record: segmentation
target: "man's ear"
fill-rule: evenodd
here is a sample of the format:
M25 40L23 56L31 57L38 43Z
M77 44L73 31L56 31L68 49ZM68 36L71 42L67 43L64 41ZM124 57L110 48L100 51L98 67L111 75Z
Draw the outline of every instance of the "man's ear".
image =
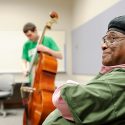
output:
M36 28L34 31L34 33L37 33L38 32Z
M36 33L37 29L36 27L34 31L35 31Z

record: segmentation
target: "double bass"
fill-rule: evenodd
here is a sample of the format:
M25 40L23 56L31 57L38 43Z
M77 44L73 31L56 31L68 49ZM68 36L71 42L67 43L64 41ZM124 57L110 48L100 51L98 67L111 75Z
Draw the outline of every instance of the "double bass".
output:
M55 109L54 105L52 103L52 95L54 91L55 85L54 87L54 82L57 70L57 62L56 58L46 53L40 52L38 58L37 64L35 70L35 76L31 87L23 86L22 84L21 91L22 99L24 94L27 91L29 94L27 101L24 104L25 109L23 117L23 125L41 125L42 123L48 115L51 112ZM44 35L47 29L51 29L52 25L52 24L56 22L58 18L58 14L57 13L53 11L50 15L50 19L46 24L40 37L37 43L37 45L41 44L42 40L43 42ZM36 59L37 52L37 48L35 51L35 53L30 64L29 69L28 75L32 72L33 66Z

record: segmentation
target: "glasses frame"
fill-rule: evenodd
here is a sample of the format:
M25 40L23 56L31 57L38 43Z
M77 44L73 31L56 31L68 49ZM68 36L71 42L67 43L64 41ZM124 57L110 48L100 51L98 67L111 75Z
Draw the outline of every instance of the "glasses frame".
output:
M120 40L119 38L125 38L125 36L120 36L122 37L118 36L112 36L106 35L102 37L103 43L106 43L108 46L113 45L118 42L124 40L122 39ZM105 38L109 36L109 39ZM118 41L116 40L119 39ZM111 38L113 39L110 39Z

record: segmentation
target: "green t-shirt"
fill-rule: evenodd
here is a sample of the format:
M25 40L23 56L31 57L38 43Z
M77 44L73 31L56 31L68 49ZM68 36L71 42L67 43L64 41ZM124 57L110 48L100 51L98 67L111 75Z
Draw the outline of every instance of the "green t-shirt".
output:
M38 42L34 42L30 40L27 40L23 47L22 55L22 59L24 59L29 62L31 62L31 60L33 56L37 43ZM41 42L41 44L53 50L58 51L59 51L59 48L53 39L49 37L45 36L44 37L43 42Z

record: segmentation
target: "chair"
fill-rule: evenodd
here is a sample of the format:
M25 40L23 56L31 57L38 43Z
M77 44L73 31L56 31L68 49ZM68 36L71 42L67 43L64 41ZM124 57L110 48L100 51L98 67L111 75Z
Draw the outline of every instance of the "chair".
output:
M6 111L5 113L4 106L4 101L10 97L11 95L12 97L13 91L14 77L13 75L9 74L1 74L0 77L0 114L1 114L5 117L7 113Z

